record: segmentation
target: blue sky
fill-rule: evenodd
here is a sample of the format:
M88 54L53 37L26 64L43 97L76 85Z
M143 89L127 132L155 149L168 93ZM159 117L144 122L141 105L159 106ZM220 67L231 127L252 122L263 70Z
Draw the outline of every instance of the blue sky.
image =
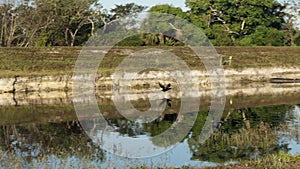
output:
M149 7L154 6L160 4L167 4L171 5L175 7L181 7L185 12L188 8L185 7L185 0L170 0L166 1L158 0L100 0L100 3L103 5L104 9L108 9L108 11L116 5L113 4L118 4L118 5L122 4L133 3L140 5L147 6Z

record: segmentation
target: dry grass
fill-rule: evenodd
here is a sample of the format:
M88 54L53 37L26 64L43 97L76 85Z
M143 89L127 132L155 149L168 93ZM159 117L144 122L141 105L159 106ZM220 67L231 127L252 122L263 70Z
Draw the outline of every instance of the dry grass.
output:
M51 47L47 48L0 48L0 77L12 77L16 75L23 76L34 76L49 75L68 74L72 74L75 63L82 48L80 47ZM300 47L215 47L218 53L223 56L223 61L227 61L229 56L232 56L232 65L223 65L227 69L240 69L252 67L290 67L299 66L300 60ZM112 49L105 57L102 61L98 72L103 75L106 76L110 75L126 56L134 52L149 48L147 47L118 47ZM191 69L204 69L203 63L201 61L188 47L158 47L161 49L166 50L178 56L186 62Z
M300 155L289 155L283 152L279 152L278 154L271 154L264 157L256 160L244 161L238 164L232 164L225 166L210 167L206 167L206 169L254 169L252 168L259 169L293 169L300 168Z

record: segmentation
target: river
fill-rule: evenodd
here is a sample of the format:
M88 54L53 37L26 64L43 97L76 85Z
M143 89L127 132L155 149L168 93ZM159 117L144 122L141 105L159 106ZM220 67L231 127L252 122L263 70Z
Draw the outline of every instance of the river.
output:
M45 91L10 93L0 93L0 112L1 116L0 123L0 151L2 155L0 159L1 168L46 168L110 168L114 167L119 168L144 165L150 167L177 167L188 166L199 167L233 163L243 160L261 158L267 154L277 153L281 151L293 154L300 153L300 135L299 131L300 125L300 86L296 84L251 83L227 89L225 95L225 106L221 118L217 121L209 121L215 129L208 139L201 141L201 133L210 109L212 99L209 95L210 91L200 91L199 96L200 100L199 109L195 116L187 114L179 114L182 103L179 96L176 92L167 95L163 95L154 100L165 109L162 114L155 114L155 118L147 121L139 121L137 117L120 112L110 90L100 90L95 92L97 106L101 112L108 127L107 131L97 125L97 118L89 116L83 117L75 111L74 106L77 102L89 103L89 98L83 95L74 97L70 91ZM151 106L148 93L138 92L139 89L126 94L134 108L142 112L148 110ZM125 155L110 147L98 143L117 143L121 141L125 142L131 139L141 139L145 140L139 145L126 144L127 148L122 147L127 151L136 151L136 147L141 147L137 157L144 158L129 158ZM186 123L179 125L182 119L188 119L194 117L192 126L184 136L177 141L172 140L172 133L180 135L183 131L178 126L185 127ZM162 137L165 138L156 137L170 129L171 136ZM161 95L155 91L151 91L157 96ZM94 137L105 140L96 141Z

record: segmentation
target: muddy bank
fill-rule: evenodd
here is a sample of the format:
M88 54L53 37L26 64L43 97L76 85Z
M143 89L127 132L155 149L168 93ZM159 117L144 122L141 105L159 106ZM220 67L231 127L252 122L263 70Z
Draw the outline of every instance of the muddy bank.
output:
M71 91L72 87L72 79L77 78L83 78L81 77L74 77L65 75L63 76L53 76L31 77L0 78L0 93L5 93L9 92L14 93L24 92L25 93L33 92L37 92L64 91ZM225 86L227 89L231 88L235 88L241 85L246 83L257 82L268 82L270 78L276 78L280 77L289 78L300 78L300 67L295 67L293 68L263 68L259 69L255 68L249 68L241 70L228 69L224 70ZM146 89L150 91L158 88L157 81L168 83L170 82L172 83L177 82L173 79L170 79L170 73L168 72L151 71L139 74L130 84L131 88L139 89L143 88L143 92ZM172 72L176 75L183 77L192 75L195 79L199 86L200 90L207 89L211 88L210 78L210 73L202 71L191 71L191 73L181 72ZM95 87L99 90L110 90L112 85L112 77L100 77L100 76L95 79ZM122 86L122 83L127 80L117 82L116 86ZM220 74L220 71L212 73ZM124 74L124 78L128 75Z
M280 77L296 78L300 76L300 68L272 68L254 69L237 70L224 70L225 80L225 90L221 90L218 88L211 88L209 75L205 72L197 71L192 71L192 75L195 77L199 87L200 97L208 98L213 93L221 95L232 96L239 95L243 96L264 95L286 95L290 93L294 93L300 91L300 84L273 84L268 82L269 78ZM26 77L4 78L0 79L0 105L19 105L42 104L70 103L70 99L74 102L88 102L89 97L84 94L84 90L79 96L72 96L72 79L77 78L82 79L90 77L88 76L82 77L60 76L50 77L52 76L45 76L43 77ZM129 90L124 90L120 87L116 92L121 95L125 94L132 100L147 99L149 94L153 95L158 98L168 97L175 98L181 98L182 93L174 80L169 78L170 77L169 73L154 71L139 74L130 84ZM95 82L96 92L96 96L99 98L112 99L113 95L111 88L112 86L112 81L111 77L97 77ZM172 92L162 93L157 83L158 81L164 83L172 83ZM189 97L196 97L191 93L183 93ZM174 72L181 76L185 76L184 72ZM125 80L118 82L117 86L121 86Z
M77 120L77 116L73 104L76 102L82 102L89 103L89 97L85 96L73 99L71 94L63 91L52 91L50 92L32 92L27 94L23 93L16 93L14 99L12 93L6 93L0 94L0 113L1 117L0 122L1 125L20 123L28 122L29 123L33 122L35 123L68 121ZM235 89L229 89L226 98L226 103L224 113L234 109L253 107L257 107L281 105L294 105L300 103L300 86L284 86L256 84L251 84L251 86L243 86L247 88L247 92L243 88ZM105 117L112 118L119 118L120 116L116 107L116 103L112 100L111 95L98 91L96 94L97 101L101 112ZM130 101L136 108L143 108L147 107L148 100L146 98L148 93L130 94L130 99L138 99ZM205 96L205 92L203 92L200 101L199 111L205 111L209 110L211 103L211 99L209 96ZM172 106L168 111L179 111L181 105L180 98L172 98ZM229 104L230 100L232 104Z
M284 98L291 95L296 96L300 96L300 84L282 84L260 83L250 83L232 87L228 87L225 91L221 91L208 89L200 89L199 94L201 98L201 104L203 104L205 110L209 106L211 99L212 93L217 94L225 94L228 99L236 97L240 98L239 102L247 102L247 97L261 97L261 103L256 103L252 105L271 104L280 98ZM11 93L4 93L0 94L0 106L11 106L34 105L48 105L63 104L82 103L86 103L90 102L90 96L84 93L77 96L73 96L71 91L36 91L27 93L23 92ZM174 90L166 93L161 92L159 89L148 90L132 89L126 92L119 91L118 95L122 95L128 97L131 101L145 100L149 99L149 96L154 96L158 99L164 98L168 98L181 99L182 93ZM114 96L113 95L112 90L96 90L95 95L98 102L105 102L105 100L112 100ZM300 98L296 99L293 99L286 102L282 102L282 104L293 103L297 102ZM197 97L192 94L187 97ZM274 99L270 101L270 97L274 97Z

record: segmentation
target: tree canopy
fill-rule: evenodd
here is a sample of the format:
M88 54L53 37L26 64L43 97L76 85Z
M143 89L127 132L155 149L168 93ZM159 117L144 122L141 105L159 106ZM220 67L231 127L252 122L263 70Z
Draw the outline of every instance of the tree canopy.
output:
M11 0L0 4L0 46L17 46L21 47L38 46L73 46L84 45L89 38L94 35L95 32L101 28L105 30L107 26L119 19L130 14L137 13L148 9L147 7L131 3L121 5L117 5L109 11L103 8L100 0ZM219 46L237 45L246 46L285 46L300 45L300 32L297 26L297 19L300 15L299 10L299 4L298 0L293 0L284 2L273 0L255 0L251 1L241 0L186 0L185 4L190 10L184 11L180 8L167 5L157 5L152 7L147 11L171 14L189 21L203 31L213 44ZM155 35L147 34L128 38L117 45L166 45L171 46L185 44L173 38L168 38L163 31ZM173 26L176 34L190 29L179 30L176 23L172 23L170 18L163 20L165 25Z
M193 24L194 22L205 31L208 37L213 40L214 44L219 45L273 45L268 37L260 37L260 43L255 43L255 40L250 38L255 38L258 36L250 36L253 34L262 34L268 31L272 31L270 32L279 34L275 35L279 37L280 45L284 45L281 36L284 36L279 31L281 31L285 20L286 13L284 12L285 6L274 0L256 0L252 1L240 0L216 0L212 1L208 0L186 0L186 4L190 9L189 13ZM275 29L279 32L276 33ZM248 40L243 40L245 38Z

